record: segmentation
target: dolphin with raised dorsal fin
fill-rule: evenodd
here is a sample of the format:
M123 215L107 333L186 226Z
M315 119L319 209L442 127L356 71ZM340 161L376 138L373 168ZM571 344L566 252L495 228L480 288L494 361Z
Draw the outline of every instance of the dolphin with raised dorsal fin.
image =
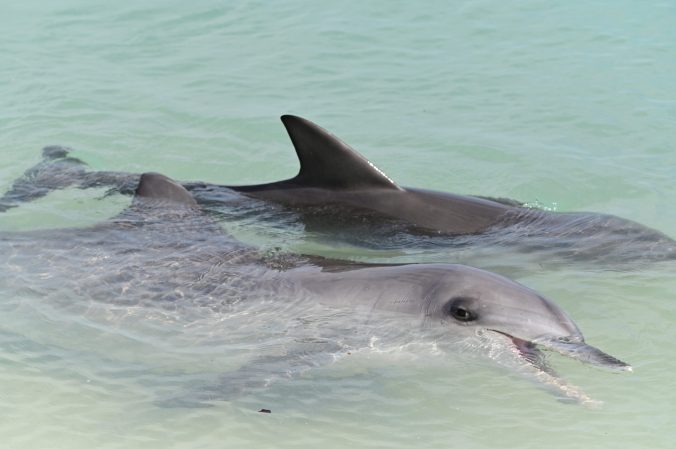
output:
M457 264L372 265L290 254L277 264L253 247L237 242L201 211L188 191L181 185L159 173L142 174L131 207L109 221L89 228L0 233L0 264L12 266L0 276L0 290L27 283L47 296L51 290L59 297L63 291L79 292L75 300L107 302L149 307L175 303L188 313L191 307L220 309L227 303L227 312L236 314L239 307L249 307L247 315L273 316L277 319L305 314L319 306L328 310L321 318L310 349L295 350L292 346L280 355L261 356L224 377L222 389L231 392L268 384L269 378L314 367L326 352L368 345L372 337L392 338L397 346L419 339L443 343L475 338L479 333L501 348L501 353L514 354L521 364L533 368L535 377L570 399L585 403L593 401L578 389L567 384L550 371L537 348L552 350L591 364L618 370L630 370L629 365L586 344L578 327L559 306L532 290L497 274ZM263 341L267 322L261 322L256 341ZM308 339L299 337L293 340L302 342Z
M292 141L300 163L299 173L291 179L264 184L240 186L234 185L224 186L255 198L282 204L306 214L315 226L324 215L327 224L339 217L342 227L351 222L376 221L380 217L400 224L415 234L449 236L449 242L454 242L454 236L460 236L461 245L486 249L508 246L523 252L550 253L553 259L568 260L584 260L613 263L670 260L676 259L676 241L663 233L630 220L606 214L583 212L552 212L526 207L518 201L465 195L400 186L389 178L385 173L340 139L311 121L292 115L283 115L282 120ZM212 186L206 186L208 200L213 202L217 197ZM371 240L378 238L370 235Z
M410 188L404 188L398 185L372 163L332 134L307 119L285 114L282 119L292 141L300 162L300 170L297 176L287 180L265 184L228 187L255 197L296 207L333 204L360 210L370 210L432 232L455 234L472 234L484 231L497 223L509 209L507 205L482 198Z
M337 137L310 121L296 116L284 115L282 119L296 150L300 163L299 175L287 180L255 185L217 185L200 182L183 183L201 205L215 209L233 203L233 191L257 199L280 204L291 210L312 229L335 237L337 230L351 242L371 246L394 248L400 244L402 232L408 246L425 245L427 236L441 237L433 242L434 247L453 246L486 251L502 248L512 253L528 253L540 257L539 263L564 263L583 261L612 265L676 259L676 242L665 234L632 221L611 215L585 212L552 212L526 207L517 201L464 195L399 186L373 164ZM104 186L125 194L133 194L139 174L88 171L80 160L69 157L67 149L48 146L44 151L45 160L27 171L0 199L0 211L42 196L52 190L72 186L83 188ZM362 223L369 223L367 241L362 238Z

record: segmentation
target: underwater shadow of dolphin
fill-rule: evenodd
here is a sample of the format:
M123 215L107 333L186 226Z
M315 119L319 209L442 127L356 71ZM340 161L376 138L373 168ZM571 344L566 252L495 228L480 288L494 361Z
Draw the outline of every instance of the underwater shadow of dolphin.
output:
M529 288L494 273L461 265L443 264L375 265L290 254L273 260L255 248L234 240L198 208L196 201L185 188L161 174L142 174L131 207L110 221L89 228L0 233L0 263L12 265L11 279L19 278L21 284L30 283L42 291L72 285L88 299L149 306L176 302L211 307L230 297L229 311L254 301L268 313L293 315L317 305L341 312L328 314L335 322L323 322L320 330L328 332L299 349L289 348L283 354L257 357L237 370L223 376L222 382L205 396L189 399L177 398L174 404L193 405L265 386L275 377L289 377L326 361L325 355L367 346L372 336L383 335L401 345L417 339L438 343L476 342L477 350L489 349L489 358L508 359L510 364L551 389L559 396L588 405L597 403L576 387L566 383L550 369L539 349L551 350L580 361L620 371L631 371L627 364L588 345L578 327L559 306Z

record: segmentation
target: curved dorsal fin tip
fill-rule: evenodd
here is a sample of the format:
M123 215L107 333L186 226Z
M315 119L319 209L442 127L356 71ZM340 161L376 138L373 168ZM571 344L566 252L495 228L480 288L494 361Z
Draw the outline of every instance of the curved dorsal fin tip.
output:
M291 139L297 153L301 167L298 175L294 178L294 182L305 186L341 189L366 188L383 188L401 190L401 188L371 162L334 135L309 120L293 115L282 115L281 119Z
M197 205L196 201L188 191L180 184L168 177L159 173L151 172L147 172L142 174L137 188L135 192L135 198L140 198L164 201L181 205L193 207Z

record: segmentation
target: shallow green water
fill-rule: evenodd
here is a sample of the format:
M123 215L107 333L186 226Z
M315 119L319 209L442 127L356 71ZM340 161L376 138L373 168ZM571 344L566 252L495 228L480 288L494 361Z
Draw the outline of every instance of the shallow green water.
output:
M0 6L0 99L0 190L38 161L43 145L66 144L94 168L127 171L159 171L173 177L234 184L277 180L295 174L298 162L277 116L289 112L310 118L345 139L401 184L456 192L515 198L559 210L591 210L625 216L676 237L676 57L676 7L670 2L494 2L429 2L425 4L260 2L118 2L98 5L82 1L28 2ZM172 392L175 373L194 373L195 380L238 365L206 343L227 334L214 316L212 336L206 327L169 328L170 338L136 335L133 318L77 316L47 307L28 292L23 299L0 294L0 441L8 448L161 447L493 447L672 447L675 421L673 374L676 367L676 282L673 265L614 270L586 265L551 269L528 266L510 275L556 300L579 324L589 342L633 364L635 373L620 376L552 357L560 374L606 404L596 411L563 404L523 379L474 360L427 351L369 351L253 396L207 409L158 408L155 395ZM0 216L0 230L81 225L97 222L124 208L128 198L102 198L104 191L63 191ZM255 244L379 261L441 261L448 255L407 249L389 252L359 249L264 225L237 224L230 231ZM271 415L255 413L263 406L274 409Z

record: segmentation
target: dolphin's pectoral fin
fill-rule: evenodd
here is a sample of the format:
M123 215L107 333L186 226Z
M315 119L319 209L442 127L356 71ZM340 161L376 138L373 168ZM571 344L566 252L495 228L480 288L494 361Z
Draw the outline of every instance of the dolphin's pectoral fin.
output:
M402 189L374 165L346 144L324 129L305 119L290 115L283 115L281 119L292 141L298 156L300 164L300 170L298 175L289 182L306 187L317 187L337 189L374 188L401 190Z

